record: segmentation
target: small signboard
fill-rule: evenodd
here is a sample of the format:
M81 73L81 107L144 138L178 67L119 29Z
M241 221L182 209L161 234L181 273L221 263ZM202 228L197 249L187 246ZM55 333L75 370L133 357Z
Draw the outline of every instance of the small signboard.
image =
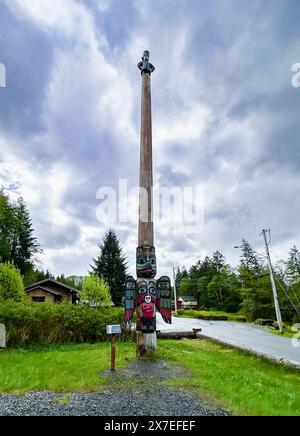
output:
M107 335L120 335L122 333L121 329L121 325L110 325L106 326L106 329Z

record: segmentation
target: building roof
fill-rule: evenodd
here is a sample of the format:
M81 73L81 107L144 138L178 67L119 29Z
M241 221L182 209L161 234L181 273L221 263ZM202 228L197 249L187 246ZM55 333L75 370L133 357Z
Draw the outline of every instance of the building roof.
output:
M25 288L25 292L29 292L38 287L40 288L43 287L48 291L54 293L54 291L53 291L46 286L49 282L54 284L62 288L64 288L64 290L68 290L69 292L73 292L77 293L80 291L79 290L67 285L50 278L44 280L30 285Z
M62 295L58 292L49 288L41 286L37 286L33 288L31 288L26 290L26 292L31 292L37 290L42 290L56 296L60 296Z
M195 297L191 296L183 296L178 299L181 300L184 302L194 302L198 300Z

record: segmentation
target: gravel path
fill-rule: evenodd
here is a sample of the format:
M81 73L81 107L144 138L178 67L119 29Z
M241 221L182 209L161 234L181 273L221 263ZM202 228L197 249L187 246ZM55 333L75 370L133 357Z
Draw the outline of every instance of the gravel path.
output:
M135 361L125 370L120 371L112 376L109 372L101 375L108 378L108 384L102 392L80 394L76 393L68 394L58 394L51 392L33 392L21 397L12 395L0 395L0 416L223 416L229 414L221 410L214 408L210 408L202 402L196 394L185 389L162 386L162 382L178 377L182 377L186 374L183 369L171 366L164 361L154 362Z

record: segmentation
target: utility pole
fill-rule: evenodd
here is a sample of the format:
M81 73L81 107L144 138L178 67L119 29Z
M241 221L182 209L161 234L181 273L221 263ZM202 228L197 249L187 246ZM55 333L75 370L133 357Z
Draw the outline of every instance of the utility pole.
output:
M173 270L174 284L174 296L175 310L176 316L177 314L177 309L178 311L177 304L177 293L176 278L176 274L175 269L173 266Z
M269 248L269 244L267 241L267 234L268 232L270 236L271 230L265 230L265 228L262 232L266 248L266 252L267 256L268 264L269 271L273 294L276 313L277 320L280 332L284 332L282 317L279 303L277 291L274 277Z

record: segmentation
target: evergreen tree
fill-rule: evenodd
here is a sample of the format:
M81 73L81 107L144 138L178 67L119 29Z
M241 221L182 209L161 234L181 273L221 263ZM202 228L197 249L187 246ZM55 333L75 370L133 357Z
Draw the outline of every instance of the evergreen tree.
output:
M254 320L258 318L266 318L275 319L275 311L272 290L270 282L269 273L267 268L263 268L260 275L255 277L255 276L249 277L246 283L241 290L242 296L242 302L241 307L242 311L246 314L249 319Z
M240 309L241 299L239 289L239 284L236 276L232 270L228 267L223 267L218 274L217 273L207 287L208 295L211 299L210 305L208 307L227 312L236 312Z
M62 275L57 277L56 280L57 281L61 283L71 287L75 289L81 290L83 285L84 278L82 277L75 276L65 277L65 275L63 273Z
M242 249L242 253L240 265L239 270L241 276L255 276L260 274L261 272L261 264L250 243L243 239L241 249Z
M30 214L24 201L23 198L19 198L15 210L16 221L17 225L15 231L15 235L12 256L15 264L20 270L22 274L26 274L30 269L32 265L32 259L34 255L40 251L39 246L37 239L33 236L34 230L32 226L32 221L30 217Z
M183 280L189 278L188 273L185 267L181 268L178 267L176 273L176 287L178 291Z
M286 270L285 274L288 282L290 284L295 284L299 282L300 278L300 253L296 246L294 246L290 251L288 260L286 263Z
M8 196L4 194L4 190L0 190L0 258L2 262L10 262L16 265L23 275L25 275L33 270L33 257L39 250L39 246L36 239L33 235L32 223L28 209L23 199L20 198L15 205L10 203Z
M24 283L25 287L34 283L36 283L44 280L49 278L54 279L54 276L47 270L46 272L37 268L36 268L32 265L27 271L24 276Z
M94 259L94 265L91 266L93 274L104 279L106 283L108 283L110 290L112 299L115 305L121 305L124 291L124 286L126 278L127 265L125 257L118 238L115 232L111 228L106 234L104 238L103 243L99 245L100 250L100 254L97 259Z
M222 253L218 250L213 253L212 262L212 267L215 268L217 274L220 274L223 268L225 268L226 264L226 260Z
M12 249L14 236L16 225L16 221L14 212L13 208L10 203L7 194L6 196L2 188L0 191L0 261L7 262L12 260Z

